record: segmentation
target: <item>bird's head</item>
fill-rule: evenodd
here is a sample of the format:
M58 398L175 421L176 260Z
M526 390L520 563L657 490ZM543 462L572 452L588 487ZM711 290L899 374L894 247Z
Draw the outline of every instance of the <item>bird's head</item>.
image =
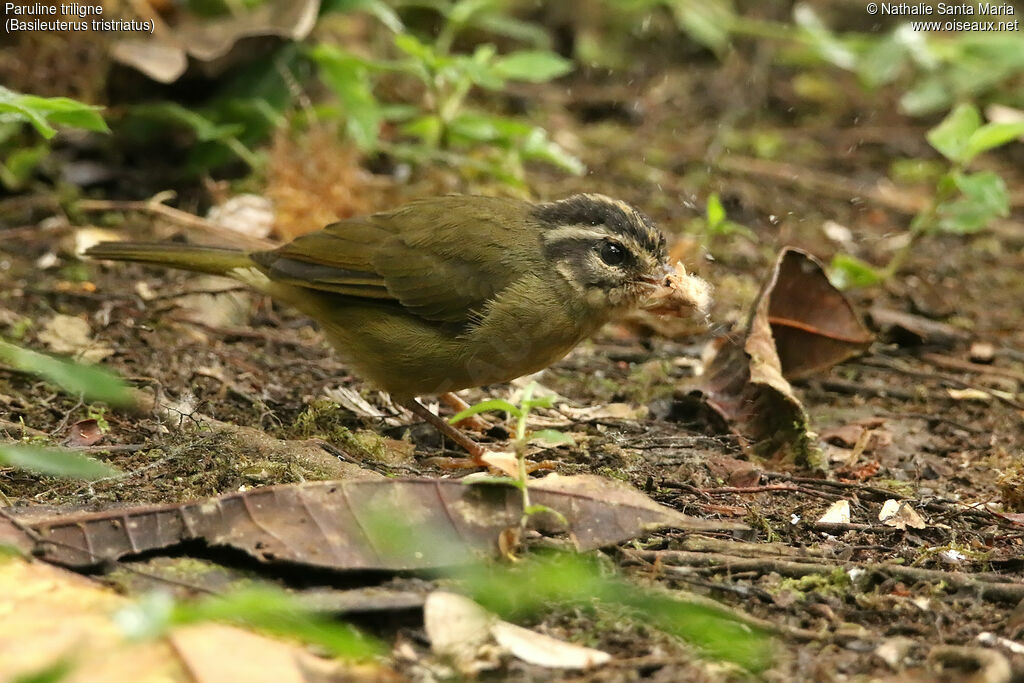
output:
M648 217L627 203L597 194L578 194L559 201L538 204L533 211L533 218L540 223L543 252L547 261L591 307L601 309L620 309L635 306L664 282L671 270L667 264L666 238Z

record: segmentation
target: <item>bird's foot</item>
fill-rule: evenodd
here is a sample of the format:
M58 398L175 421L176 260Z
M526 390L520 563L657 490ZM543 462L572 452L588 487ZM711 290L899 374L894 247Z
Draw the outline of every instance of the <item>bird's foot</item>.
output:
M491 422L480 415L473 415L451 424L455 427L470 430L481 433L487 433L497 425ZM457 413L464 411L472 407L454 392L446 392L439 395L439 399L445 403Z
M487 449L450 423L429 410L415 399L401 402L406 408L432 425L443 435L447 437L466 450L469 456L465 458L432 458L431 462L445 469L488 468L508 475L514 478L519 476L518 462L514 453L493 451ZM557 463L553 461L536 462L527 460L524 465L528 474L540 469L555 469Z

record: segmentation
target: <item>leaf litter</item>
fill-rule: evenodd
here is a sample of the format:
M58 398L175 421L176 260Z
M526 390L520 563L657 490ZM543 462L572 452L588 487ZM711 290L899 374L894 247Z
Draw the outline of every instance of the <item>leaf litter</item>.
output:
M115 509L103 512L63 514L53 518L21 520L39 536L38 554L47 560L71 567L87 567L133 555L171 549L187 541L200 541L211 548L228 547L245 552L260 562L286 562L336 570L406 570L458 566L497 554L500 532L520 523L519 491L510 485L492 484L467 485L457 480L422 479L319 482L265 487L190 503ZM533 515L531 519L542 531L566 534L571 549L584 551L615 544L657 529L744 531L747 527L741 523L698 519L659 504L627 485L591 475L567 476L551 475L530 484L532 501L559 513Z

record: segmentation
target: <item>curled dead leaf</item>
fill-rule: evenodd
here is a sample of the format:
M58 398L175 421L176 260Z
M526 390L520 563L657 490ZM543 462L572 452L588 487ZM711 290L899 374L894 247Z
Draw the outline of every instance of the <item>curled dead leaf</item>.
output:
M848 524L851 520L850 502L846 500L838 500L833 503L817 521L822 524Z
M788 378L805 376L824 369L861 352L871 340L847 300L830 283L820 262L800 249L784 248L753 306L744 336L717 339L700 388L705 402L740 437L744 446L763 456L792 458L797 464L826 470L826 462L815 436L809 429L806 411L792 391Z

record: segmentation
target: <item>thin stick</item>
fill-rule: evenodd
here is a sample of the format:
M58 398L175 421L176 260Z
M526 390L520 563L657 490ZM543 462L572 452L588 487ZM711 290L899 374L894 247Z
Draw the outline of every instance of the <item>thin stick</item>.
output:
M279 246L274 241L249 236L227 228L203 218L167 205L153 199L144 201L87 199L79 201L76 207L84 211L137 211L161 216L181 225L215 235L236 246L255 249L267 249Z
M781 560L777 558L747 558L721 553L678 551L639 551L626 549L625 553L631 557L668 566L704 568L709 571L722 571L731 572L752 571L762 574L775 573L796 578L816 574L830 574L838 568L858 568L870 572L878 572L898 579L934 583L942 583L953 588L972 591L981 599L1015 604L1024 599L1024 584L1000 580L1000 575L984 575L986 578L955 571L935 570L884 563L844 562L832 564L817 562Z

